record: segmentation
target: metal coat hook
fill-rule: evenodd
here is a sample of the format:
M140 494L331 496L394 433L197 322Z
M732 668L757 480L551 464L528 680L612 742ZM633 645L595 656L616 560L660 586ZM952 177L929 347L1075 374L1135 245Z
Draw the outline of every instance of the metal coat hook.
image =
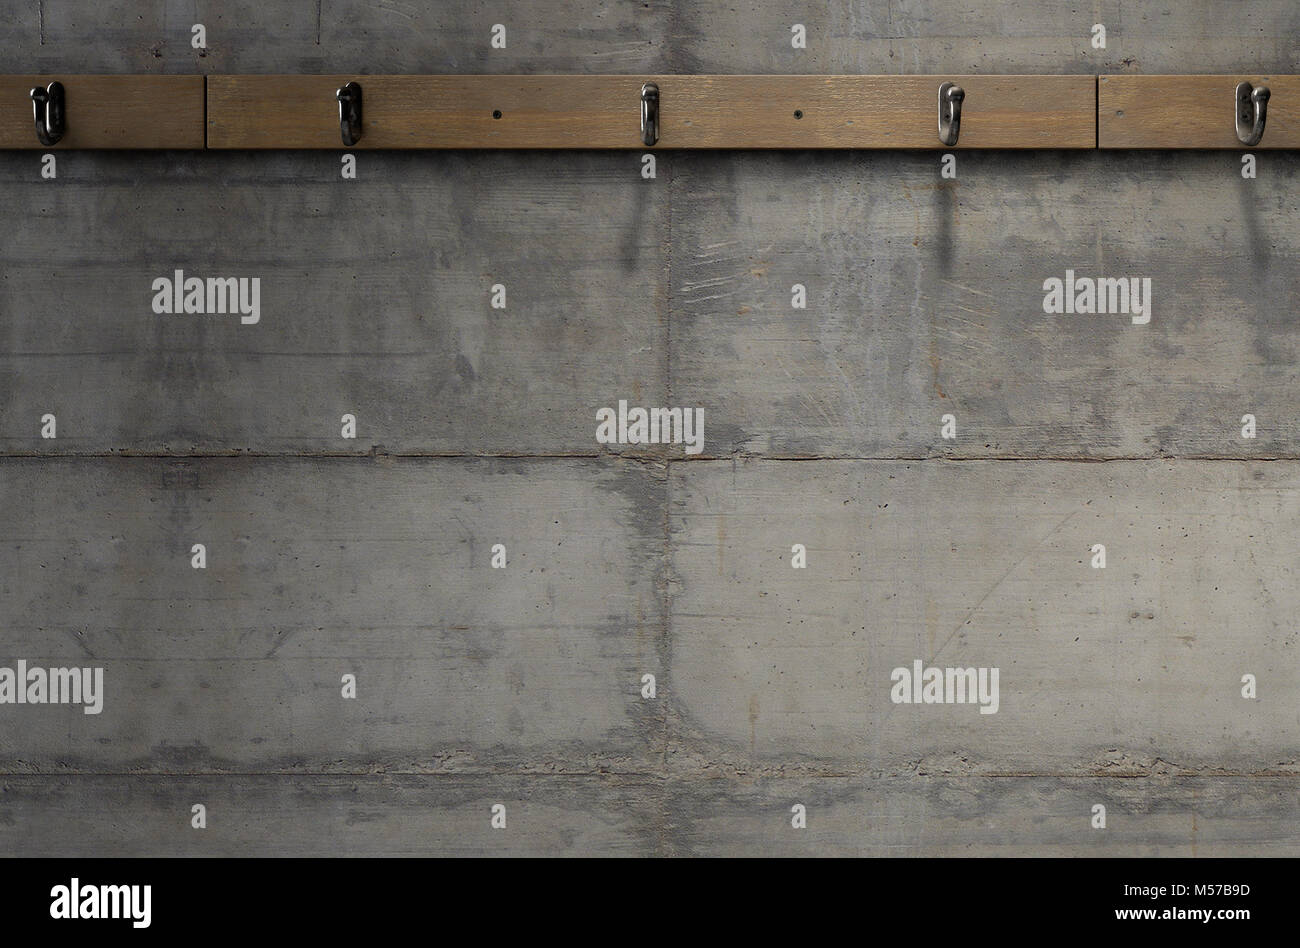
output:
M657 143L659 130L659 89L656 83L648 82L641 87L641 125L642 139L645 145L653 146Z
M938 95L938 132L941 143L947 146L956 145L959 137L962 103L964 99L964 89L951 82L945 82L940 85Z
M1265 129L1267 114L1267 104L1271 94L1269 88L1263 85L1256 87L1244 80L1235 87L1235 123L1237 137L1241 143L1250 146L1259 144Z
M339 104L339 120L343 145L350 147L356 145L362 137L362 89L359 83L350 81L337 90L336 96Z
M41 145L50 146L58 143L66 131L65 112L65 89L59 81L53 81L44 89L38 87L31 89L31 95L36 132Z

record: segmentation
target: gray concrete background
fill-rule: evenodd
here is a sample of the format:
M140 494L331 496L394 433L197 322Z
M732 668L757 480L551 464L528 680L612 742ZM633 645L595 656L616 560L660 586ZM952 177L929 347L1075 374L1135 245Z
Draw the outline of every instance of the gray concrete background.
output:
M460 854L1296 855L1300 736L1295 533L1299 453L1297 157L1261 154L1258 180L1242 181L1235 154L960 154L957 181L940 181L936 154L661 154L657 180L642 181L638 154L363 154L358 181L342 181L333 154L62 154L56 182L41 181L38 154L0 154L6 224L0 243L0 661L104 666L106 711L7 705L0 716L0 851L6 855ZM1062 3L626 3L0 2L0 72L1252 72L1300 72L1300 9L1288 0ZM915 660L1001 667L1001 710L891 705L889 669ZM150 281L173 271L262 278L262 323L152 314ZM704 408L706 452L597 445L594 410L618 402ZM1153 321L1042 314L1042 281L1072 268L1086 275L1152 277ZM488 28L506 23L509 48L489 51ZM338 438L342 413L358 415L357 441ZM789 48L792 22L808 25L809 49ZM789 569L791 544L807 544L809 569ZM939 416L958 416L957 441L938 438ZM58 440L38 437L45 411L59 416ZM343 673L359 675L357 701L338 696ZM790 829L792 803L808 805L808 830ZM808 310L789 308L793 282L808 286ZM495 802L508 805L506 832L487 826ZM188 827L194 802L208 806L209 829ZM488 307L494 282L508 285L508 309ZM1092 23L1107 24L1108 49L1088 46ZM1259 417L1257 440L1237 436L1245 412ZM1108 806L1108 829L1089 829L1092 804ZM1243 673L1259 677L1258 700L1239 696ZM508 569L488 567L495 542L507 544ZM194 22L207 25L208 49L189 48ZM208 569L189 568L195 542L207 544ZM1088 567L1096 542L1107 544L1107 570ZM639 697L643 673L657 675L658 698Z

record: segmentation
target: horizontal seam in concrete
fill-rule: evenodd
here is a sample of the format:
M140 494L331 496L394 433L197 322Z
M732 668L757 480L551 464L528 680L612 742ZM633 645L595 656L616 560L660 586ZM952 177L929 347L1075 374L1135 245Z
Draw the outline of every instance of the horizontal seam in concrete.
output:
M1061 779L1177 780L1182 779L1280 779L1300 781L1300 771L1223 771L1166 773L1041 772L951 773L939 772L832 772L736 771L726 774L716 774L703 771L588 771L468 770L458 771L367 769L363 770L309 771L278 770L274 771L0 771L0 779L49 779L67 777L89 778L116 777L168 779L177 778L202 778L225 779L257 777L332 778L357 777L410 777L450 779L477 778L652 780L658 782L673 780L732 780L736 779L793 780L892 780Z
M613 459L656 465L705 462L758 461L806 462L810 461L863 462L1027 462L1082 463L1187 461L1208 462L1300 462L1300 455L1274 455L1246 456L1191 454L1088 456L1051 455L803 455L747 454L678 456L653 454L598 452L549 453L487 452L476 453L454 452L267 452L232 449L221 451L199 452L182 454L128 450L105 452L0 452L0 461L36 459L47 460L105 459L212 460L248 458L278 460L364 460L387 459L475 460L480 459L554 460Z

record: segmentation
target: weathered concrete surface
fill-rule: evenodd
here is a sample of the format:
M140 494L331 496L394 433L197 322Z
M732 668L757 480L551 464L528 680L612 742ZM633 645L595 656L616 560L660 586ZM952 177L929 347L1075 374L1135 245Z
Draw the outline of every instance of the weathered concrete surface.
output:
M1228 5L1209 0L1100 0L1083 6L1071 0L1039 0L1033 4L977 3L957 6L920 0L811 0L792 7L759 0L722 4L661 0L631 3L565 0L518 4L349 0L30 0L9 3L14 9L0 61L6 71L31 71L4 66L5 61L35 63L39 68L147 72L555 72L884 73L1203 73L1244 71L1291 72L1300 60L1300 10L1285 0L1240 0ZM508 28L506 49L490 48L491 27L499 22ZM807 27L807 49L792 49L790 28L796 22ZM197 22L208 27L207 48L191 47L191 27ZM1092 25L1107 25L1106 49L1091 47Z
M336 158L310 155L63 156L59 182L41 181L35 156L3 155L15 214L36 221L22 237L0 241L3 358L9 367L0 390L0 436L8 453L220 452L596 454L594 411L625 397L633 404L666 404L669 370L675 400L705 408L706 452L815 456L1300 456L1296 373L1300 336L1281 301L1300 294L1295 234L1300 159L1263 155L1261 180L1242 181L1234 155L1177 155L1177 173L1151 186L1143 155L962 155L958 181L938 182L935 158L905 155L671 155L662 180L640 181L636 155L363 155L360 181L340 182ZM1129 315L1044 315L1042 281L1070 269L1094 275L1152 277L1152 322L1134 326ZM242 326L234 315L154 315L152 281L178 268L197 276L259 276L262 321ZM240 221L238 236L215 241L208 221ZM59 439L38 437L45 412L59 416ZM809 309L790 308L790 285L808 286ZM358 439L340 438L342 414L357 415ZM957 440L939 438L939 418L957 416ZM489 306L490 287L506 284L507 309ZM1244 413L1257 416L1257 439L1239 437ZM671 200L692 209L669 222Z
M0 855L41 856L483 856L648 855L655 851L663 792L660 781L545 776L429 777L363 775L341 776L134 776L112 774L95 776L0 777ZM207 808L207 829L191 828L191 807L198 802ZM506 806L506 829L490 828L491 809L497 802Z
M1300 482L1291 464L1234 462L1114 462L1106 463L749 461L680 464L671 471L672 629L673 756L692 768L824 773L1144 774L1159 771L1300 773L1296 742L1300 691L1293 617L1300 608L1292 579L1296 566L1292 524L1300 512ZM920 659L927 666L1000 668L998 712L981 715L977 705L911 705L891 702L891 671ZM1241 677L1256 675L1259 698L1243 700ZM807 568L791 568L791 546L807 545ZM1091 568L1096 542L1106 545L1107 567Z
M922 0L805 0L793 6L752 0L721 4L693 4L674 20L685 71L756 73L1109 73L1113 72L1178 73L1240 72L1246 62L1261 71L1292 72L1300 55L1300 12L1293 3L1257 0L1226 5L1210 0L1095 0L1084 5L1073 0L1042 0L1019 4L984 2L954 4ZM807 49L796 50L791 47L791 26L796 22L807 26ZM1092 48L1092 26L1099 22L1108 28L1105 50Z
M961 154L957 180L940 181L938 156L867 154L673 156L673 201L692 210L673 217L671 390L682 403L706 406L708 452L850 457L981 456L1300 456L1300 386L1293 368L1300 359L1300 332L1285 301L1300 296L1300 246L1295 225L1300 203L1300 158L1263 155L1259 180L1242 180L1238 155L1213 153L1166 156L1103 153ZM1067 267L1081 277L1150 277L1152 288L1150 323L1134 326L1131 315L1044 314L1044 280L1065 278ZM955 442L940 439L940 418L951 412L958 422ZM806 285L808 309L792 309L791 286ZM1257 439L1240 438L1242 415L1257 417Z
M1089 779L1027 776L1012 778L913 777L865 781L860 778L695 780L671 786L666 806L673 854L715 856L872 856L983 857L1070 856L1156 857L1293 856L1300 852L1294 778ZM807 829L791 829L791 807L798 802L807 808ZM1092 806L1106 806L1106 829L1091 829Z
M34 52L27 46L6 50L7 54L27 56L36 51L42 64L51 63L47 68L71 68L60 65L75 55L81 56L80 72L218 72L236 69L240 59L231 52L252 46L268 64L278 57L297 66L279 71L325 71L311 66L320 63L319 32L322 0L269 3L252 0L108 0L99 3L80 0L41 0L40 44ZM207 28L208 47L201 50L191 47L192 27L200 22Z
M43 0L45 11L43 33L31 0L4 54L62 69L81 61L80 71L215 73L407 73L501 73L546 72L583 73L671 72L676 11L664 1L630 3L548 0L544 3L498 4L405 0L380 4L363 0L189 0L111 0ZM198 22L207 28L207 46L200 51L191 47L191 29ZM491 48L492 27L499 22L507 27L506 49Z
M0 437L7 453L209 452L368 453L375 447L396 453L595 454L596 410L626 397L632 404L663 404L666 391L665 190L641 179L636 155L361 155L358 180L341 181L339 156L291 154L63 155L57 182L41 181L38 156L13 153L0 157L10 213L32 223L0 241L0 346L5 372L0 387ZM260 278L260 321L245 326L237 315L155 315L153 281L178 269L187 276ZM40 438L40 418L50 411L60 420L57 440ZM347 412L357 417L357 439L342 439L340 419ZM506 286L506 309L491 307L492 286Z
M9 725L0 732L0 768L10 772L127 771L538 771L645 770L663 758L662 706L640 698L642 674L662 675L663 623L656 571L662 559L663 477L648 466L631 462L224 459L203 462L112 459L8 460L0 468L0 614L5 615L3 666L103 666L106 692L103 712L87 716L80 707L3 706ZM357 700L341 698L341 675L357 675ZM207 569L191 568L194 543L206 545ZM495 543L506 545L506 569L490 567Z
M1296 406L1297 158L1269 154L1246 182L1234 154L960 154L957 181L941 181L935 154L665 155L649 183L635 154L363 154L357 181L342 181L333 154L62 154L57 182L40 181L38 155L0 155L6 227L0 243L0 658L104 665L110 690L104 715L5 705L0 716L0 852L6 855L391 854L1297 855L1295 562L1296 466L1300 445ZM288 0L20 0L0 16L0 71L213 72L1252 72L1300 71L1300 9L1290 0L939 5L919 0L722 4L572 0L495 4ZM594 410L622 399L705 408L706 459L617 460L594 441ZM912 660L1000 666L1000 711L890 705L888 670ZM261 324L152 314L151 280L180 266L191 275L262 278ZM1151 276L1153 321L1042 315L1042 281L1071 267L1088 276ZM487 828L494 802L509 806L508 831ZM792 543L808 544L809 569L788 568ZM508 545L507 571L488 568L492 542ZM192 543L208 544L208 570L188 568ZM209 829L189 829L192 803L208 804ZM58 414L59 439L39 438L40 415ZM809 309L789 309L793 282L809 286ZM957 415L957 441L938 439L939 416ZM339 676L358 674L358 700L340 699ZM1242 673L1259 676L1259 700L1239 697ZM792 803L809 806L808 830L789 828ZM358 415L357 441L338 437L343 412ZM1093 542L1109 549L1105 573L1088 568ZM791 23L808 26L808 50L790 49ZM507 284L508 309L487 306L492 283ZM489 49L491 24L507 25L508 49ZM1105 833L1088 827L1093 803L1109 808ZM642 673L658 676L658 699L639 698ZM1238 437L1242 414L1258 416L1259 438ZM1089 47L1092 23L1108 25L1107 49ZM189 47L194 22L208 26L207 49Z
M373 855L1043 856L1294 856L1300 848L1293 781L1279 778L1197 778L1134 780L1055 778L896 778L868 783L849 778L671 781L603 777L503 776L240 776L5 776L0 783L0 854L33 856L152 855L368 856ZM807 830L790 829L790 807L800 801L808 808ZM507 830L491 830L488 820L494 803L507 806ZM1091 830L1088 819L1096 802L1107 806L1107 830ZM207 807L208 828L199 832L189 825L193 803Z

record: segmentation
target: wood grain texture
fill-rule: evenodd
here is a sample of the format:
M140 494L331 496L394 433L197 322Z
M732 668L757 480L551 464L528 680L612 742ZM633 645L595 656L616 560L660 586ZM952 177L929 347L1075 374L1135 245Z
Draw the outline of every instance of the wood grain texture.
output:
M50 74L46 75L0 75L0 148L31 150L107 149L204 149L204 78L200 76L163 76L129 75L99 76ZM56 80L65 86L67 131L55 146L43 146L36 136L30 90Z
M1098 90L1098 143L1100 148L1211 149L1266 150L1300 148L1300 75L1262 76L1240 75L1163 75L1155 76L1100 76ZM1258 146L1244 146L1237 138L1234 119L1235 87L1241 81L1267 85L1272 94L1268 107L1264 136Z
M209 148L342 148L334 90L351 79L361 83L364 97L363 137L356 148L566 148L645 149L640 136L640 87L648 80L659 84L661 105L659 149L943 148L937 137L937 89L945 79L959 83L966 91L959 148L1095 148L1095 78L1090 76L450 76L335 76L211 76L208 81Z

